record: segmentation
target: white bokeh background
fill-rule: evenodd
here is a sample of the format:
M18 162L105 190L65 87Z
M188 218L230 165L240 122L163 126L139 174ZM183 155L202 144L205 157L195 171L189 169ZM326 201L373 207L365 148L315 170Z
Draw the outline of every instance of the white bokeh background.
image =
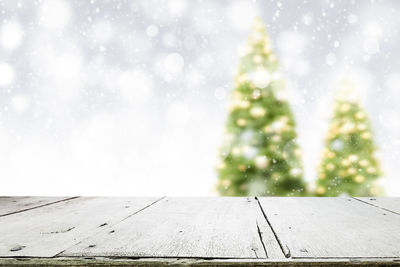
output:
M282 74L287 80L287 94L296 116L300 143L303 149L307 181L314 181L333 98L341 78L351 71L359 86L360 98L371 119L385 176L382 181L388 196L400 195L399 159L400 153L400 47L400 1L296 1L221 1L145 0L141 1L15 0L0 0L0 195L215 195L216 174L214 170L218 146L222 140L229 96L241 46L245 43L254 16L260 16L267 25L276 52L281 62Z

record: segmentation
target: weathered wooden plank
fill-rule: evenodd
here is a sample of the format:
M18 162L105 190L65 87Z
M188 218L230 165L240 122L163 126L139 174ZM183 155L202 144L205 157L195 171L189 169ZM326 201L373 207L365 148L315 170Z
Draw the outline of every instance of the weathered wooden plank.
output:
M50 205L20 213L13 214L8 216L0 217L0 257L14 257L18 256L45 257L50 257L54 256L87 237L93 234L98 228L107 225L112 225L136 213L142 209L158 200L160 198L78 198Z
M0 197L0 217L3 216L9 215L14 213L21 212L32 209L41 207L47 205L53 204L64 200L71 199L71 197Z
M0 266L77 266L153 266L203 266L257 266L280 267L284 266L319 267L340 267L344 266L349 267L355 267L366 266L370 267L381 266L399 266L400 263L398 258L367 258L317 259L282 259L278 260L268 259L210 259L188 258L114 258L98 257L94 258L74 257L57 257L53 258L25 258L21 259L5 258L0 258Z
M103 228L102 232L83 241L79 244L63 252L61 256L101 256L124 257L185 257L208 258L267 258L263 243L267 252L271 251L276 258L280 248L271 232L265 227L263 218L255 198L220 198L167 198L138 214L113 226ZM257 224L264 229L259 233Z
M359 200L381 208L392 212L400 215L400 198L398 197L381 197L377 198L365 197L359 197L355 199Z
M293 258L328 258L361 257L400 257L400 216L380 209L351 198L258 198L267 218L278 237L282 246L288 249Z

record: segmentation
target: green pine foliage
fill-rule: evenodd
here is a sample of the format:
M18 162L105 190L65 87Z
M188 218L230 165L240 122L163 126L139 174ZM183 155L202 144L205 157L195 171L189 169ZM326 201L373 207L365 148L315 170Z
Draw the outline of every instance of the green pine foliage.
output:
M342 90L335 101L334 114L331 120L329 130L326 138L324 151L319 170L316 191L316 196L338 196L343 194L353 196L377 196L382 194L382 190L377 183L377 179L381 176L381 172L378 161L375 156L376 147L374 143L369 121L365 112L357 101L348 96L352 91L352 84L344 81Z
M231 101L224 139L220 154L220 161L217 167L219 174L219 178L217 188L221 195L234 196L260 195L297 196L305 194L305 186L302 178L303 172L301 161L301 152L296 142L295 121L288 102L281 96L284 85L279 73L277 58L271 50L271 44L269 40L263 23L257 18L255 25L243 54L235 81L235 87L232 93Z

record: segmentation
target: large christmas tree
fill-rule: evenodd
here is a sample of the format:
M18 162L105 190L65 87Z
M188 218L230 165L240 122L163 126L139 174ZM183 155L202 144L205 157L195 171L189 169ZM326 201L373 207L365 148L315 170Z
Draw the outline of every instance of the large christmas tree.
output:
M243 54L235 81L235 88L232 93L229 117L227 123L224 141L221 151L221 160L218 166L219 177L218 188L220 194L231 196L262 195L294 196L303 195L305 190L301 160L301 152L296 142L295 122L288 103L282 96L283 82L278 71L278 64L276 56L271 50L271 44L268 38L264 25L260 19L256 19L255 25Z
M382 194L382 190L377 184L377 179L381 174L379 164L375 156L375 152L376 148L373 141L369 121L366 114L354 96L354 85L349 81L343 81L341 90L338 94L335 102L334 115L330 123L329 131L327 135L321 163L319 167L319 177L317 181L316 196L336 196L340 195L361 196L376 196Z

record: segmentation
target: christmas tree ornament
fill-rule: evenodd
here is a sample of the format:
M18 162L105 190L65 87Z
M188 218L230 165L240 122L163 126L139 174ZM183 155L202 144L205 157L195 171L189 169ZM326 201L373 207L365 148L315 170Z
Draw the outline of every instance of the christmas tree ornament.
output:
M232 155L234 156L238 156L241 155L242 151L239 147L233 147L231 151L232 151Z
M253 61L255 64L259 64L263 62L263 57L260 55L256 55L253 57Z
M326 169L329 171L331 171L335 169L335 165L331 163L329 163L326 165Z
M238 126L245 126L247 124L247 120L242 118L241 118L237 120L236 123Z
M302 169L298 168L293 168L290 172L292 175L296 177L301 175L302 173Z
M247 168L246 165L242 164L239 164L241 165L237 165L239 166L237 167L240 172L245 172Z
M355 115L355 117L359 120L366 118L365 117L365 113L360 111L358 111Z
M322 195L326 193L326 189L324 187L320 186L319 185L316 189L316 192L318 195Z
M254 107L250 109L250 113L252 117L257 118L263 117L266 113L266 110L264 108L257 106L255 107Z
M365 181L365 177L361 175L358 175L354 177L354 181L358 182L356 183L361 183Z
M265 169L268 165L268 158L266 156L262 155L263 156L259 156L255 157L254 161L255 165L258 169Z
M269 84L271 80L271 76L269 72L264 68L263 67L249 74L249 80L258 88L262 88L260 89L266 88Z
M278 142L281 141L281 136L279 135L275 135L270 139L274 142Z
M349 154L348 160L349 158L349 161L353 163L357 161L358 160L358 156L354 154L350 155Z
M255 100L259 99L261 96L261 90L257 89L253 91L252 94L252 98Z

